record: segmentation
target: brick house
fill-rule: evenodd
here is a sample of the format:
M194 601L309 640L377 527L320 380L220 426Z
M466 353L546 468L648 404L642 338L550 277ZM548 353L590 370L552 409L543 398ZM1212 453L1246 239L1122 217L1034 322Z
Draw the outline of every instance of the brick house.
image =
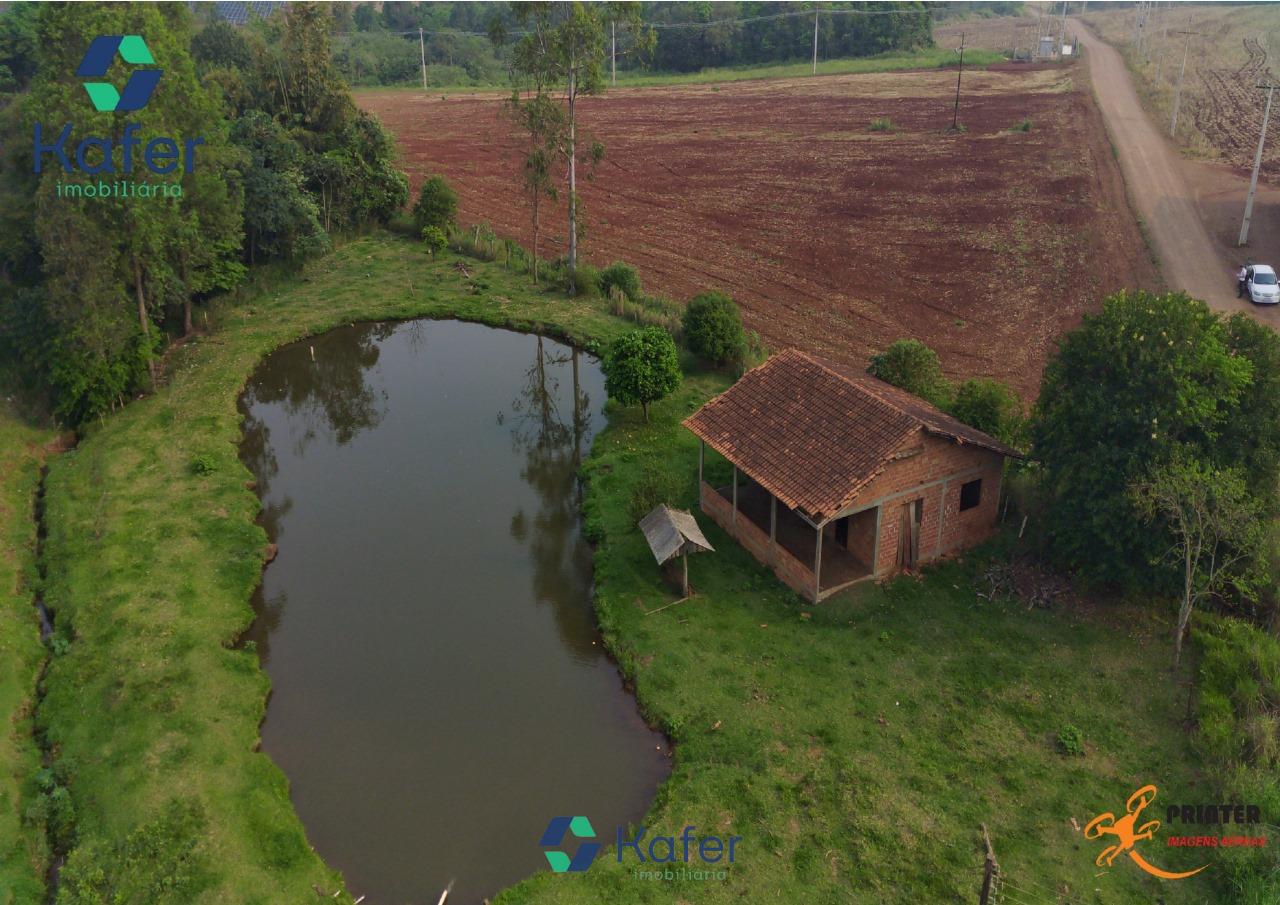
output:
M882 381L791 349L770 358L683 422L700 440L699 481L701 509L795 590L816 602L859 581L908 569L985 540L995 529L1004 459L1021 454L991 437L952 418L921 399ZM707 445L733 464L732 483L716 488L705 479Z

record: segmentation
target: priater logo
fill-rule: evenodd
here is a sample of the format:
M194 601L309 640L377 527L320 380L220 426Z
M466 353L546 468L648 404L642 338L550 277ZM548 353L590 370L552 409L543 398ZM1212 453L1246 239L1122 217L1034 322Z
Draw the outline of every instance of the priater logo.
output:
M1125 815L1119 818L1109 812L1097 816L1085 827L1084 834L1087 839L1097 839L1107 835L1116 836L1116 843L1105 848L1096 858L1095 865L1110 867L1117 856L1125 854L1144 871L1159 878L1174 880L1190 877L1205 869L1206 865L1191 871L1177 873L1166 871L1151 864L1136 851L1135 845L1141 841L1154 839L1154 834L1160 827L1160 820L1150 820L1138 826L1139 815L1154 801L1158 790L1155 785L1146 785L1131 795L1127 802Z
M83 85L95 109L100 112L129 112L139 110L146 106L163 73L161 69L134 70L121 93L109 82L85 82ZM138 35L97 36L87 50L76 73L79 78L104 78L117 53L124 62L135 65L154 65L154 60L142 36Z

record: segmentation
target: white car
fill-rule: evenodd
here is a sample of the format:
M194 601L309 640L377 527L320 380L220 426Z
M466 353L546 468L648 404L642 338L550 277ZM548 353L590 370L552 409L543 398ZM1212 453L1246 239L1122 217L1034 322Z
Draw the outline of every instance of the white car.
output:
M1250 300L1257 304L1275 304L1280 303L1280 287L1275 270L1271 266L1265 265L1253 265L1248 270L1246 286Z

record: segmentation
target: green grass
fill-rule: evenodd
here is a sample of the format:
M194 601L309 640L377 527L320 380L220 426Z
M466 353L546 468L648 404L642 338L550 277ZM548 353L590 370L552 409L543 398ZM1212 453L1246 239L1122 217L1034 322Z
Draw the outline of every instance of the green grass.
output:
M35 534L33 507L39 476L42 445L50 439L48 433L27 426L0 401L0 727L0 863L0 905L36 902L43 896L43 875L47 856L43 824L36 815L23 819L34 802L31 783L41 761L32 733L31 713L44 652L33 605Z
M1168 627L1138 610L1093 617L1027 611L1017 602L987 603L971 591L973 564L953 564L809 609L704 518L715 552L690 562L697 598L649 617L644 612L671 600L628 513L632 487L654 469L668 470L691 497L697 446L678 421L727 384L724 376L695 372L676 396L654 407L649 427L633 412L613 409L588 463L587 528L596 540L597 610L607 641L636 688L642 709L676 741L674 769L645 822L670 833L687 824L745 837L740 859L724 882L653 883L604 858L583 875L538 875L501 895L511 902L936 902L973 900L980 875L979 824L987 823L1008 876L1032 887L1098 889L1094 904L1155 900L1156 887L1122 864L1096 877L1093 846L1072 829L1147 781L1187 789L1191 759L1180 724L1182 693L1166 672ZM236 396L259 358L282 343L352 320L429 315L539 330L597 349L631 325L605 311L609 302L540 292L499 264L467 261L468 280L445 254L434 264L418 245L389 236L352 241L298 274L261 277L242 302L214 307L214 331L171 356L168 386L109 419L51 467L47 483L47 597L71 643L52 663L39 720L57 751L75 806L75 844L59 902L102 901L281 903L315 901L312 883L331 893L339 881L307 846L281 774L255 747L268 684L253 655L232 645L253 616L248 601L262 564L265 534L252 523L259 505L237 456ZM1081 729L1085 754L1061 755L1056 738L1067 724ZM1200 880L1161 889L1169 905L1196 900Z
M763 79L798 78L813 75L812 63L808 61L750 66L707 68L694 72L670 73L627 72L619 75L616 87L652 87L689 84L708 84ZM956 65L959 56L949 48L930 48L909 52L891 52L869 57L818 60L817 75L834 75L888 72L918 69L930 69ZM976 49L965 51L965 67L979 68L1003 61L1004 55L993 51ZM475 93L509 89L505 83L488 86L431 87L427 94ZM406 84L394 86L362 86L355 89L357 93L413 91L422 92L421 85Z
M627 514L632 485L666 471L683 477L684 504L693 507L698 444L678 422L726 384L719 376L690 377L678 396L652 408L649 427L633 412L614 409L588 460L587 530L598 540L595 569L597 611L611 648L634 683L644 712L673 737L676 763L645 824L669 835L687 824L744 837L743 856L724 882L665 883L637 879L608 852L584 875L569 878L543 874L505 892L498 904L695 901L712 903L749 901L902 903L975 901L982 868L980 824L987 824L1008 880L1048 901L1061 889L1094 904L1215 901L1211 879L1164 885L1120 862L1110 871L1093 866L1098 847L1075 830L1103 809L1121 809L1130 792L1150 780L1173 794L1192 791L1194 760L1181 724L1186 691L1170 678L1169 626L1148 607L1081 614L1031 611L1016 601L987 602L973 593L984 555L931 569L923 580L902 578L813 606L795 597L706 517L698 518L716 552L689 559L696 598L659 613L644 615L675 598L661 585L649 549ZM1082 755L1064 754L1058 738L1073 725L1084 739ZM1181 864L1180 855L1159 849L1150 856Z

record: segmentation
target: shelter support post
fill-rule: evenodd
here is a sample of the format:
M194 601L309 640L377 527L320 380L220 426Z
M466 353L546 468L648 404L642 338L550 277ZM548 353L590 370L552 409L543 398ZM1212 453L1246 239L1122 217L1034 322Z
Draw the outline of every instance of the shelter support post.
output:
M738 512L738 470L736 464L733 468L732 501L732 524L736 527Z

